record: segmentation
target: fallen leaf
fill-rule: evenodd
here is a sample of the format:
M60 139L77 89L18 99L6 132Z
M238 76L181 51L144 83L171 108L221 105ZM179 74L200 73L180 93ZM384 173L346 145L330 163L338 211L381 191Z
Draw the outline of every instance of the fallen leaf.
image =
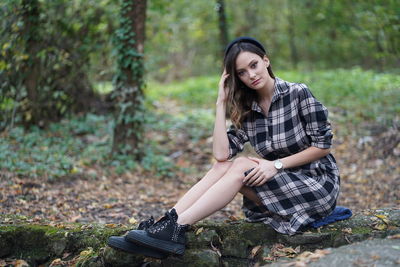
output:
M397 235L393 235L386 237L389 239L400 239L400 234L395 234Z
M343 233L348 234L352 234L352 228L343 228L342 231Z
M257 254L261 251L261 245L259 245L255 247L251 250L249 257L250 259L254 259Z
M62 264L62 260L60 258L56 258L58 259L53 260L49 266L49 267L58 266Z
M387 227L387 225L385 224L377 224L373 226L373 229L381 231L385 230Z
M129 220L129 223L132 224L137 224L137 220L133 217L132 216Z
M222 258L222 254L217 247L214 246L212 240L210 243L212 250L216 252L220 258L221 256Z
M111 228L115 228L119 225L112 223L108 224L105 224L106 227Z
M386 215L374 214L377 218L381 219L384 223L389 224L389 220Z
M230 215L229 218L230 221L238 221L239 219L233 215Z
M16 259L14 267L29 267L29 264L25 261L21 259L17 260Z
M195 233L196 236L203 232L204 228L202 227L201 227L197 229Z
M92 247L88 247L88 249L86 250L81 251L80 254L81 257L85 257L93 253L93 249Z

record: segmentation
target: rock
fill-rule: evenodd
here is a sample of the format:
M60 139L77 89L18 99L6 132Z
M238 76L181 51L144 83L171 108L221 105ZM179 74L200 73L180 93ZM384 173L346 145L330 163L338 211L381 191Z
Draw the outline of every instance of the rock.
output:
M371 210L358 214L347 220L339 222L317 229L311 229L303 233L291 236L276 233L272 228L262 223L249 223L242 221L236 221L224 223L218 222L204 222L194 225L191 230L187 232L188 243L185 255L181 257L170 257L162 261L148 258L115 250L106 246L108 237L114 235L120 235L128 231L127 227L115 225L89 224L79 224L75 223L54 225L50 222L34 222L30 218L0 214L0 258L14 258L26 260L32 266L43 264L47 265L57 258L62 259L64 254L69 254L71 259L78 257L82 251L87 251L90 246L90 254L80 262L80 266L102 267L109 266L231 266L247 266L256 264L265 264L274 259L269 256L272 246L278 243L285 247L298 248L302 251L332 247L347 246L351 243L357 242L372 238L384 238L389 235L395 235L400 233L400 209L391 209ZM396 245L387 249L393 252L397 251Z
M220 266L220 258L218 254L214 251L209 249L205 249L195 250L186 250L184 256L180 257L174 257L172 256L162 261L162 266L169 267L179 267L194 266L203 267Z
M101 256L102 256L103 260L104 260L105 266L122 267L132 267L141 266L142 263L144 263L144 257L140 255L132 254L117 250L113 249L110 247L105 247L105 248Z
M305 234L300 234L292 236L284 235L279 235L278 240L279 243L282 243L288 246L295 247L300 246L302 250L315 250L313 249L328 247L332 245L331 240L332 242L332 233L303 233Z
M329 253L318 260L314 262L311 261L300 266L321 267L332 267L355 266L383 266L387 267L400 265L400 239L373 239L371 240L367 240L348 245L343 246L339 248L334 248L328 249ZM288 262L279 261L279 262L272 264L271 267L276 267L281 266Z

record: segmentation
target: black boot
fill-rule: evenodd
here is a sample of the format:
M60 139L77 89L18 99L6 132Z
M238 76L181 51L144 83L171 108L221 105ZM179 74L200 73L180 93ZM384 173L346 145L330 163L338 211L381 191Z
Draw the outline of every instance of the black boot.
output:
M152 215L151 218L147 220L140 222L137 228L137 230L145 230L147 229L154 224L154 219Z
M178 216L175 209L170 210L172 211L166 213L164 217L154 224L145 230L134 230L129 232L125 237L127 241L151 248L159 250L166 253L171 253L180 255L184 254L186 241L185 234L186 231L189 227L189 225L178 225L177 220Z
M115 249L121 250L129 253L140 254L145 256L159 259L163 259L167 257L169 254L164 252L147 247L141 246L137 244L132 243L125 240L125 236L111 236L108 240L107 244L111 247ZM142 230L142 231L147 229L154 224L154 219L152 216L151 218L145 221L140 222L137 228L137 230Z

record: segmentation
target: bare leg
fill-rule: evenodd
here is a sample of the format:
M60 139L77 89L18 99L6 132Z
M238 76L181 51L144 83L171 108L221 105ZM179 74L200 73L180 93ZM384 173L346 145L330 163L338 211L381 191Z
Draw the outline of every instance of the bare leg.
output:
M227 205L243 187L243 175L245 171L256 166L255 162L243 157L240 157L236 159L225 174L205 192L188 208L183 213L179 213L178 222L180 224L193 224Z
M220 178L224 176L224 175L234 162L225 161L227 162L219 162L215 163L209 172L198 182L188 191L185 194L174 206L178 214L181 214L200 198L205 192L217 182Z

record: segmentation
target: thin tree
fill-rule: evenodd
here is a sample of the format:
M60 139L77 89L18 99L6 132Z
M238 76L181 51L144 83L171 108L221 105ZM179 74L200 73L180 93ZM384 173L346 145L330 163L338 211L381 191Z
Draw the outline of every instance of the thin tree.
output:
M225 11L225 7L224 0L217 0L216 7L216 9L218 13L218 21L220 36L220 43L222 54L223 56L225 47L228 43L228 33L226 17Z
M39 33L39 15L40 17L39 2L36 0L22 0L22 17L24 24L21 34L26 40L25 47L25 52L29 57L27 60L27 64L24 64L22 69L23 83L27 91L28 102L28 106L25 112L24 121L27 125L38 124L41 118L39 90L38 87L38 78L40 70L40 65L38 55L40 40Z
M145 33L146 7L146 0L121 0L120 25L115 37L115 44L117 52L117 72L114 78L114 98L116 111L115 118L115 123L112 152L120 154L131 154L136 160L140 159L141 155L140 143L143 138L144 111L143 102L144 97L143 92L143 71L144 73L143 60Z
M291 59L293 67L296 69L298 64L299 60L296 43L295 39L296 39L295 23L294 12L293 7L295 3L289 0L288 3L288 12L287 16L288 22L288 34L290 50Z

